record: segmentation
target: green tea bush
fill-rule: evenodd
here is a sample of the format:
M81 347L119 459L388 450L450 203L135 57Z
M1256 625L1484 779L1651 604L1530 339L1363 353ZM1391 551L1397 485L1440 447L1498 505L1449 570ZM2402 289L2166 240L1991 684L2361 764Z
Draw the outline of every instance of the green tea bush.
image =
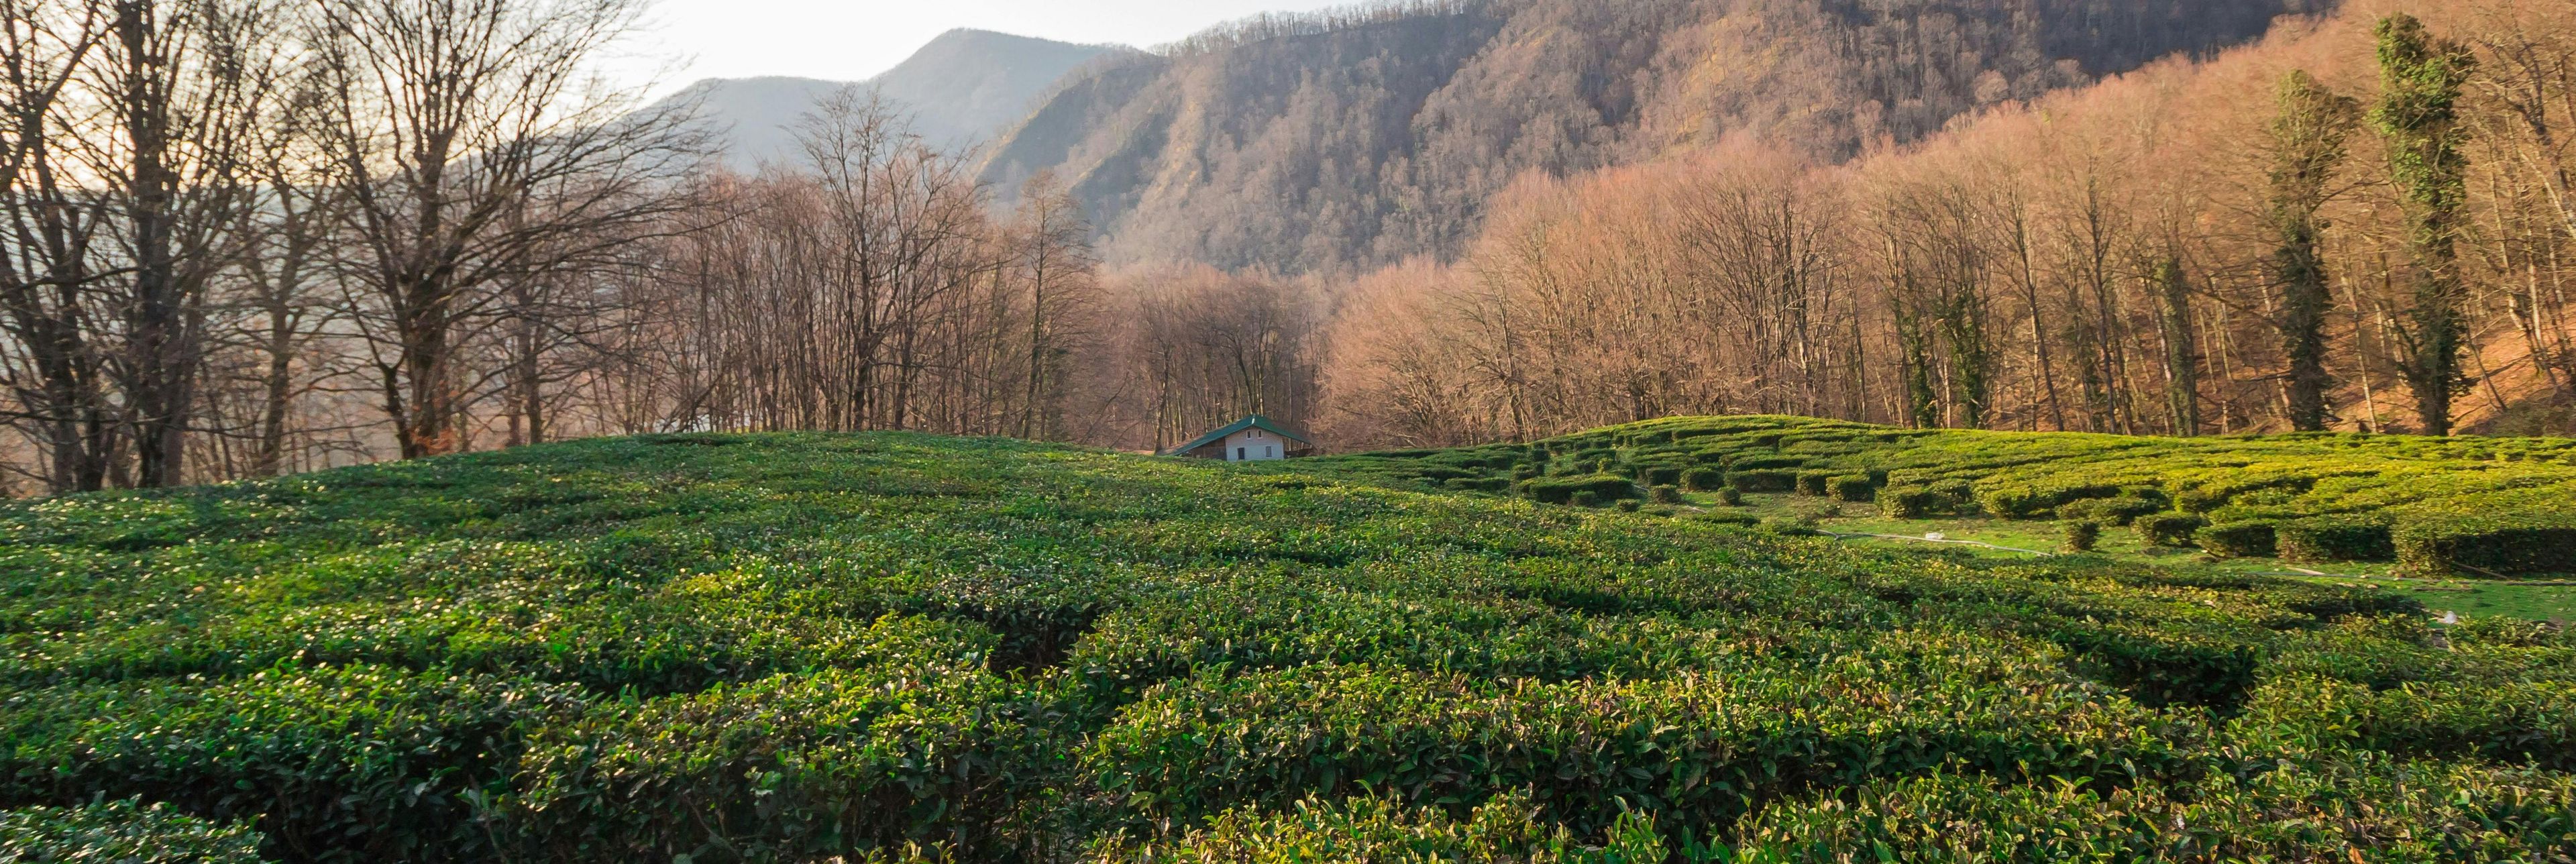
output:
M2378 561L2393 558L2395 553L2390 522L2385 516L2325 516L2276 523L2277 550L2284 560L2306 563L2318 563L2342 561Z
M1640 811L1624 814L1598 846L1579 842L1571 832L1547 820L1525 791L1512 791L1490 798L1459 820L1442 807L1413 807L1381 797L1356 797L1335 805L1309 796L1275 812L1246 808L1223 812L1178 840L1102 850L1097 861L1155 864L1301 864L1305 862L1422 861L1526 862L1534 864L1635 864L1666 861L1666 847L1652 820Z
M1833 477L1828 484L1829 492L1834 500L1847 503L1866 503L1874 501L1878 484L1873 478L1865 474L1851 474Z
M1745 512L1710 512L1699 514L1696 518L1701 521L1722 525L1748 527L1760 525L1762 521L1760 517Z
M1714 494L1719 503L1726 506L1740 506L1743 502L1743 493L1730 485L1716 490Z
M1730 488L1740 493L1777 492L1792 492L1796 486L1798 475L1795 471L1781 470L1755 469L1751 470L1729 470L1727 477Z
M2244 781L2226 773L2182 785L2147 783L2107 789L2076 782L2018 786L1982 776L1946 772L1877 782L1848 797L1829 794L1773 805L1736 828L1731 860L1783 864L1843 864L1859 849L1879 861L1982 861L2009 864L2079 861L2329 861L2520 862L2576 855L2576 779L2536 772L2373 760L2356 764L2279 767Z
M365 666L269 671L219 683L166 680L108 684L76 684L20 691L7 697L0 735L13 749L0 752L0 799L49 801L142 796L225 822L256 820L259 830L287 848L337 848L397 860L456 860L494 856L491 833L476 821L481 802L507 787L524 735L580 714L585 703L577 689L501 678Z
M1615 503L1615 509L1625 512L1638 512L1642 507L1641 502L1635 499L1622 499Z
M2465 570L2474 575L2505 575L2576 572L2576 513L2531 513L2421 517L2396 527L2391 537L2399 573L2440 579Z
M1802 470L1797 472L1795 481L1799 494L1815 497L1825 497L1829 492L1829 483L1841 473L1833 470Z
M0 861L33 864L71 864L75 862L111 862L141 864L260 864L260 837L246 824L222 824L184 815L161 803L144 807L127 798L75 807L32 807L0 812Z
M2365 684L2287 674L2257 687L2229 731L2244 744L2293 754L2367 750L2411 756L2480 759L2523 764L2554 771L2576 770L2576 682L2489 680L2446 682L2409 682L2376 692Z
M1975 641L1926 634L1893 636L1879 649L1811 665L1746 667L1725 675L1555 684L1480 683L1459 676L1335 666L1309 666L1230 678L1203 677L1155 689L1101 733L1082 761L1093 783L1142 817L1196 819L1235 801L1281 806L1310 795L1335 796L1370 789L1393 792L1410 801L1475 800L1512 789L1532 788L1541 804L1579 834L1602 830L1622 808L1613 802L1649 803L1680 824L1723 824L1758 802L1806 783L1843 784L1937 766L1952 758L2015 777L2034 772L2103 777L2177 769L2183 764L2168 723L2124 700L2100 698L2047 663L2029 663Z
M1681 486L1694 491L1713 491L1725 488L1725 474L1722 469L1710 467L1697 467L1684 472L1681 478Z
M2196 514L2165 513L2142 517L2133 522L2133 528L2143 544L2152 547L2187 547L2193 544L2195 535L2209 524L2206 518Z
M2119 486L2099 483L2075 483L2071 484L2019 484L1984 490L1977 498L1986 513L2009 519L2037 518L2053 514L2060 507L2074 501L2115 497L2122 491Z
M2070 552L2082 553L2094 551L2097 547L2102 528L2100 522L2080 521L2062 522L2063 538L2063 550Z
M1775 471L1787 473L1794 477L1794 472L1807 467L1809 460L1802 457L1771 455L1750 455L1731 460L1724 465L1729 472L1748 471Z
M909 842L934 842L989 849L1011 828L1016 803L1040 789L1026 704L1015 689L971 664L931 663L786 676L635 704L605 704L578 722L545 730L530 743L520 772L528 790L514 816L521 831L554 858L591 860L665 858L719 848L752 860L809 860L855 850L891 850Z
M1974 506L1972 487L1963 481L1940 481L1924 486L1890 487L1878 495L1882 513L1889 518L1918 519L1960 515Z
M2220 629L2216 632L2182 622L2147 624L2131 621L2064 620L2030 627L2071 652L2070 665L2087 677L2122 688L2131 698L2151 707L2190 705L2232 710L2256 683L2262 645ZM2098 618L2105 609L2087 617Z
M2132 525L2137 518L2152 515L2166 510L2167 506L2164 502L2149 498L2125 496L2088 499L2069 502L2056 508L2056 515L2062 520L2070 519L2100 522L2107 525L2126 527Z
M2196 545L2213 555L2224 558L2273 558L2277 552L2275 525L2268 522L2239 522L2228 524L2203 527L2194 535Z
M1572 506L1583 508L1595 508L1602 504L1603 500L1599 493L1588 489L1574 491L1569 502Z
M1537 479L1522 483L1519 488L1523 495L1539 502L1555 504L1578 503L1582 506L1597 506L1600 502L1617 500L1637 496L1637 486L1627 477L1604 474L1594 474L1574 477ZM1589 502L1578 502L1578 497L1589 495Z
M1949 505L1948 499L1922 487L1891 487L1880 492L1878 500L1882 514L1890 519L1926 519L1942 514Z
M1684 499L1678 486L1667 484L1653 486L1649 491L1649 496L1652 501L1659 504L1675 504L1682 503Z
M1674 485L1679 483L1683 474L1690 469L1675 465L1644 466L1640 471L1638 479L1641 485L1651 486L1662 485Z

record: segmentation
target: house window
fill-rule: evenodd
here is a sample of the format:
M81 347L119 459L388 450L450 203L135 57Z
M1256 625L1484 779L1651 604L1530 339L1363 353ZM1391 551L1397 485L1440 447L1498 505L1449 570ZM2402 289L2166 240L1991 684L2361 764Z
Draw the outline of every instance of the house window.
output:
M1277 449L1275 445L1265 447L1265 458L1277 458Z
M1246 459L1246 448L1238 447L1236 450L1236 461L1242 461Z

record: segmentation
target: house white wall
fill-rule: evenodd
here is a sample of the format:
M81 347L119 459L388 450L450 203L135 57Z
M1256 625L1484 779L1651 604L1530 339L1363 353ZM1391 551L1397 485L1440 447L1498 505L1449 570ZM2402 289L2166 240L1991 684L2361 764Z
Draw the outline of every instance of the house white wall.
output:
M1290 442L1274 433L1258 428L1251 428L1227 436L1223 441L1223 458L1227 461L1263 461L1287 458Z

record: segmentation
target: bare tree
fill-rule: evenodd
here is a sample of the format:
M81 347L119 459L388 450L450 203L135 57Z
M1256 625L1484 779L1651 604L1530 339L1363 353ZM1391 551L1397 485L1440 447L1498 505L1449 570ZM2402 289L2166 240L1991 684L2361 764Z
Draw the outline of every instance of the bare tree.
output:
M606 90L586 72L586 63L633 25L641 0L321 0L313 63L327 96L322 140L334 168L334 181L349 197L355 298L401 456L415 457L460 449L459 419L471 397L461 331L499 300L495 288L511 278L579 271L614 257L616 248L681 205L665 194L704 148L700 133L678 114L630 115L633 94Z
M0 74L7 75L0 103L9 106L4 152L0 154L0 216L6 218L6 256L0 256L0 307L9 336L4 376L12 399L7 418L26 433L46 463L37 470L51 491L96 490L107 483L116 422L108 403L105 359L89 338L100 311L92 289L97 277L91 248L104 219L95 202L84 200L59 145L74 121L67 116L66 93L105 34L109 10L99 2L64 4L35 0L0 1Z

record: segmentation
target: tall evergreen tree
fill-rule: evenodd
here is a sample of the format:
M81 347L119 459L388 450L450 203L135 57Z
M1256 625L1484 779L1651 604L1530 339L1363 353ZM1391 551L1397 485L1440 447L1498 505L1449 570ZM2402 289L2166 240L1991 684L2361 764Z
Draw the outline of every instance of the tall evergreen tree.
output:
M2277 244L2271 260L2272 276L2282 293L2282 306L2276 325L2288 367L2286 373L2289 420L2296 431L2323 431L2332 417L2326 398L2335 381L2325 367L2325 322L2333 304L2325 263L2317 245L2326 224L2318 214L2330 196L2333 177L2348 153L2347 138L2359 119L2360 109L2356 99L2332 92L2304 70L2292 70L2281 83L2278 94L2278 113L2267 129L2270 162L2266 213Z
M2388 144L2391 174L2406 207L2412 283L2410 320L2399 332L2406 354L2401 369L2415 400L2424 435L2448 435L2451 429L2451 400L2469 385L2460 360L2468 333L2457 245L2465 217L2467 159L2463 149L2468 132L2457 116L2458 99L2476 61L2467 45L2429 35L2419 20L2401 13L2382 20L2376 30L2385 95L2369 117Z

